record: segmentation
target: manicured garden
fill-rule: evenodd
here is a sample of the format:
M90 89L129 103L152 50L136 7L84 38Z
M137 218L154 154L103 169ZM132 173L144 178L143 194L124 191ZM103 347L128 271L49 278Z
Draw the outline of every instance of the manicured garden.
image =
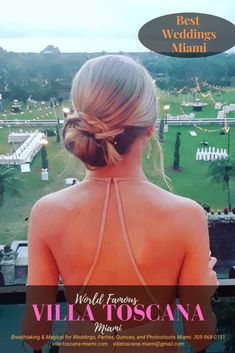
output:
M206 140L209 146L217 148L228 148L228 134L222 135L217 130L221 130L222 125L212 125L210 126L202 126L202 131L193 126L169 126L169 130L164 137L165 140L162 145L165 157L165 172L170 177L172 186L173 192L193 199L202 204L206 204L215 210L223 210L227 205L226 192L221 184L211 184L207 176L209 161L196 161L195 157L197 148L201 148L201 141ZM85 171L81 163L73 157L67 153L61 143L56 141L56 136L50 136L47 148L49 167L49 181L42 181L40 177L41 165L41 157L40 152L36 157L31 165L31 172L22 174L19 167L17 167L16 173L22 182L20 198L5 192L3 205L0 209L1 244L7 243L15 239L26 239L27 233L28 219L31 208L37 199L44 195L62 188L67 187L64 180L69 177L75 177L82 180ZM35 127L19 127L4 127L0 129L0 154L11 153L13 148L7 143L7 137L10 132L22 130L35 130ZM176 135L179 130L181 143L180 148L180 171L172 171L174 150ZM147 159L145 154L144 159L144 168L147 175L152 182L159 184L166 188L163 181L159 179L153 171L151 159ZM235 127L231 124L230 137L230 145L231 157L235 158ZM171 104L170 113L172 114L171 109L174 109L174 102L177 96L171 95L166 99L162 97L161 102L161 111L164 104ZM231 181L231 189L232 207L235 207L235 180ZM59 119L63 118L62 107L56 107ZM53 109L43 107L39 114L44 115L44 110L49 112ZM189 131L195 131L197 135L192 137ZM23 118L23 114L16 114L17 119ZM48 127L36 127L42 131ZM28 112L28 118L32 119L31 113ZM55 130L55 126L47 128ZM209 132L205 130L216 130L213 132ZM211 104L211 110L215 111Z
M214 101L219 102L226 104L235 103L235 92L233 91L227 92L223 92L219 91L221 92L216 92L207 97L203 97L200 93L196 93L195 97L204 103L207 103L208 105L203 107L202 112L194 112L196 117L200 119L207 118L212 118L217 119L217 111L214 107L215 105ZM193 98L190 93L186 94L178 93L173 94L165 91L160 91L160 99L161 103L160 108L161 116L165 115L164 114L164 105L170 105L168 113L174 116L183 114L184 111L187 114L193 112L191 107L185 107L181 108L181 103L186 102L192 102ZM235 118L235 112L230 112L227 114L227 118Z

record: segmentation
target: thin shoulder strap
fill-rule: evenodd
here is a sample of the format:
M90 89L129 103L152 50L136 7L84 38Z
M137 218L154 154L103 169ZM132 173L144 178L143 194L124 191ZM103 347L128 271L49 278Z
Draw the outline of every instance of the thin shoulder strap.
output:
M120 193L120 191L118 183L119 179L118 178L114 178L115 191L116 195L117 204L119 215L120 222L124 239L129 255L131 261L135 271L142 285L147 286L147 285L142 275L139 270L136 259L133 252L128 235L123 209L122 204Z
M132 180L132 179L136 180L140 179L141 180L145 180L142 178L133 178L129 177L121 178L111 178L113 177L105 178L93 177L88 179L91 180L106 181L107 185L105 195L102 215L96 250L96 252L90 268L84 281L83 286L87 286L94 271L99 258L102 244L107 216L111 185L111 182L114 181L116 198L121 226L125 241L132 264L138 277L143 285L147 285L146 284L139 270L135 259L133 254L127 233L123 212L122 207L119 188L118 184L118 180Z
M119 185L118 184L119 178L114 178L115 191L116 195L118 209L120 222L121 224L122 232L129 255L130 261L131 259L132 264L137 276L144 287L146 292L149 296L151 299L153 303L158 303L158 301L155 295L154 295L149 287L145 281L138 267L138 265L131 245L128 234L123 210L121 198Z
M101 222L98 239L97 244L96 252L92 263L90 268L85 279L83 286L85 286L88 284L91 277L94 271L99 257L103 239L104 232L106 221L108 208L110 192L111 182L112 178L102 178L102 180L106 180L107 181L107 185L105 194L103 210L102 215ZM101 180L98 178L92 178L94 179Z
M140 180L147 181L143 178L133 178L129 177L123 178L103 178L93 177L88 180L99 180L106 181L107 183L105 195L102 215L100 229L97 244L96 252L93 261L85 279L83 285L83 290L87 286L91 277L94 272L97 262L99 258L103 239L106 221L110 195L111 184L112 180L114 182L116 199L117 203L118 211L121 227L122 232L131 262L136 273L141 283L144 287L149 296L154 303L158 302L157 298L155 297L147 284L144 279L140 271L139 270L137 262L132 249L128 235L121 199L119 186L118 181L121 180Z

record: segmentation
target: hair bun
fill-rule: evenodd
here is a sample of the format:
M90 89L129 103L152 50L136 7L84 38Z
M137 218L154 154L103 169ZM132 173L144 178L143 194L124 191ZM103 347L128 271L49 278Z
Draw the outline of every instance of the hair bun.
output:
M103 166L111 164L117 164L121 160L121 156L114 147L116 141L115 137L120 134L125 130L122 128L109 130L109 127L100 119L85 113L79 112L77 117L68 118L64 126L62 133L63 138L66 149L84 162L87 166Z

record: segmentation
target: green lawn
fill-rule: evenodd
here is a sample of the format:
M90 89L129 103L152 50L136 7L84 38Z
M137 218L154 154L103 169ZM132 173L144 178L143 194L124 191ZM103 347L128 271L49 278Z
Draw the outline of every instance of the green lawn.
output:
M160 102L161 100L160 108L160 112L162 117L164 115L164 111L163 107L167 104L171 106L168 113L174 116L178 115L182 115L183 113L180 107L183 102L192 102L193 99L191 94L179 94L173 95L166 92L160 92ZM218 111L214 109L215 104L210 97L206 98L202 97L198 92L195 96L200 99L200 101L209 104L206 106L204 106L201 112L196 112L195 113L191 107L183 107L183 111L187 114L194 112L195 114L195 117L200 118L217 118ZM224 93L213 93L212 95L213 99L217 102L225 103L226 104L235 103L235 92L226 92ZM227 114L227 118L235 118L235 112L231 112Z
M26 239L28 222L24 219L28 217L32 206L37 199L44 195L59 189L66 187L65 182L65 177L77 177L81 180L84 175L84 169L81 163L67 153L60 143L56 143L56 137L50 137L48 146L47 146L49 165L49 181L41 181L40 177L41 161L40 152L31 165L31 173L20 174L20 169L16 170L19 177L23 182L23 186L21 192L22 196L18 198L13 195L6 194L4 205L0 209L0 245L9 242L15 239ZM175 140L178 127L169 127L169 132L165 134L165 141L163 146L165 157L165 166L166 174L172 179L172 186L175 193L189 197L199 202L208 204L215 209L222 209L227 206L226 199L226 194L221 185L214 184L210 184L207 178L208 162L204 161L195 161L195 155L196 151L203 139L207 140L212 147L227 148L227 135L221 135L217 132L210 133L198 130L193 127L181 127L181 140L180 157L182 170L179 172L173 172L171 168L173 161L173 156ZM7 138L9 131L7 127L0 129L0 154L11 152L11 147L7 143ZM151 181L164 185L157 178L152 169L151 160L144 159L144 166L146 173ZM231 126L231 147L232 156L235 157L235 127ZM231 183L233 206L235 206L235 182ZM197 132L197 137L192 137L189 133L190 129ZM222 126L214 126L202 127L206 129L216 129ZM11 128L11 132L19 129ZM34 128L28 128L30 131Z
M47 147L49 166L49 181L43 181L40 179L41 161L41 157L40 152L36 157L31 165L31 172L27 173L21 174L19 168L17 168L17 173L19 177L23 182L21 193L22 197L16 197L13 195L5 194L5 199L3 207L0 208L0 243L2 244L17 239L25 239L27 230L27 221L23 220L28 217L32 206L36 201L36 200L44 195L62 188L66 186L65 181L65 177L76 177L81 178L84 173L84 169L81 163L67 153L60 143L56 143L56 137L50 137ZM7 140L8 130L5 128L0 130L0 154L9 147L6 142Z
M11 102L7 101L4 101L4 112L0 113L0 120L15 120L16 122L19 120L32 120L51 119L55 119L55 114L57 114L58 118L61 119L63 118L63 106L58 106L54 109L50 107L48 101L46 104L42 104L39 102L36 104L29 107L25 104L21 102L20 102L22 110L21 112L16 113L12 113L10 110L11 106Z
M11 120L23 120L36 119L34 120L43 119L54 119L56 113L59 119L63 119L63 113L62 111L63 107L68 107L72 104L68 101L64 101L63 106L58 106L54 109L50 107L48 102L43 105L39 102L35 105L29 107L25 104L21 103L22 105L22 113L10 113L11 102L7 101L4 101L4 109L7 110L3 113L0 113L0 120L8 119ZM164 91L160 91L160 111L161 117L164 116L164 105L168 104L170 107L168 113L174 116L183 114L181 108L181 103L186 102L192 102L193 99L191 94L171 94ZM204 98L198 92L195 98L199 98L201 102L205 102L209 105L204 106L201 112L194 112L197 118L217 118L217 113L218 111L213 108L215 104L210 97ZM235 103L235 92L225 92L223 93L212 93L212 97L216 102L220 102L226 104ZM183 111L188 114L194 111L191 107L183 107ZM227 114L227 118L235 118L235 112L231 112Z
M201 131L192 127L181 127L180 130L181 131L180 164L182 168L182 172L174 172L169 168L173 162L173 153L177 129L177 127L170 127L169 132L164 135L166 140L163 146L165 154L165 165L167 173L172 180L174 191L178 194L192 198L199 202L208 204L214 209L226 207L226 194L222 186L210 183L207 178L208 164L211 162L203 161L195 161L196 148L201 147L200 142L205 139L211 147L227 148L228 139L228 135L221 135L217 132L212 133ZM235 141L234 136L235 132L235 128L231 126L230 145L231 156L235 158ZM235 182L231 183L233 206L235 206ZM219 127L214 125L202 127L206 129L215 129ZM190 130L196 131L197 135L196 137L192 137L189 133Z

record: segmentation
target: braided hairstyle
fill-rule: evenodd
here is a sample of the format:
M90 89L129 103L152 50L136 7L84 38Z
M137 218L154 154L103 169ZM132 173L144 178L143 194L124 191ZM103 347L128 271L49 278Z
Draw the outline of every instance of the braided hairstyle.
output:
M156 90L152 79L145 68L127 56L119 55L106 55L89 60L85 63L76 75L73 81L71 93L73 107L75 112L74 116L67 119L62 134L65 147L89 167L100 167L108 165L117 165L122 159L122 155L127 153L135 139L146 134L147 128L155 123L157 111L156 102Z

